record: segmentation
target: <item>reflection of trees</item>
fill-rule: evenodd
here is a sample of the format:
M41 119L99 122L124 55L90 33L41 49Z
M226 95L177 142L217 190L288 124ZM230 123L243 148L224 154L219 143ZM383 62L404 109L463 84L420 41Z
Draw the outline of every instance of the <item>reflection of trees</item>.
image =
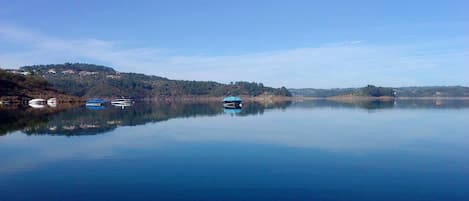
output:
M469 100L461 99L450 99L440 98L437 98L433 99L408 99L400 100L396 101L395 106L393 107L402 108L427 108L432 109L430 108L439 109L449 109L447 108L456 109L465 108L469 107Z
M52 116L73 107L73 106L69 105L64 106L64 107L35 109L27 107L27 106L0 108L0 135L4 135L11 132L25 128L35 127L41 125L47 125L47 123Z
M374 101L361 102L355 104L358 106L358 107L370 110L379 109L392 108L394 105L393 101L388 101L372 100Z
M23 130L27 134L31 135L36 134L65 135L69 136L76 135L91 135L108 132L120 126L132 126L155 122L165 121L174 118L185 118L201 116L212 116L228 113L235 116L262 115L266 110L273 109L284 109L288 107L313 108L329 107L334 108L360 108L368 110L375 110L395 108L415 109L422 108L469 108L469 100L432 99L426 100L359 101L337 102L339 101L319 100L309 101L290 103L292 102L275 102L269 103L247 102L243 104L243 108L239 111L234 112L224 111L220 103L215 102L139 102L131 107L124 108L109 106L103 110L95 111L86 109L84 106L76 107L72 107L33 109L28 107L22 108L0 108L0 135L19 130Z
M323 99L319 100L314 100L299 102L295 102L291 107L314 108L326 107L341 108L360 108L370 110L389 109L394 108L417 109L432 109L430 108L438 109L452 109L465 108L469 107L469 100L459 99L413 99L379 100L328 100Z
M379 109L392 108L394 104L392 101L367 100L330 100L322 99L320 100L315 100L293 103L294 107L309 108L319 108L323 107L340 108L359 108L371 110L374 109Z
M22 130L27 134L38 134L61 135L73 136L74 135L91 135L108 132L120 126L132 126L155 122L165 121L174 118L186 118L200 116L212 116L225 113L220 103L215 102L139 102L133 106L124 108L109 106L105 109L101 110L88 110L85 106L72 108L63 112L57 112L49 114L38 113L36 118L29 118L28 110L20 110L5 112L9 114L15 113L20 115L14 116L4 116L6 123L2 123L7 129L2 129L2 134L16 130ZM288 105L287 103L277 104L272 104L246 103L241 113L236 115L246 116L244 115L262 114L265 108L284 108ZM21 124L13 124L13 122L25 122Z
M120 126L133 126L153 122L165 121L171 118L186 117L201 115L207 116L219 114L221 111L219 107L215 107L209 104L193 103L138 103L133 106L124 108L110 106L102 110L89 110L85 107L80 107L72 109L54 116L45 124L24 129L24 132L28 134L40 134L75 135L93 135L110 131Z
M276 102L266 103L252 102L243 104L243 107L241 111L238 115L240 116L255 115L261 115L263 114L265 109L272 109L277 108L284 109L288 107L293 102L289 101L285 101L283 102Z

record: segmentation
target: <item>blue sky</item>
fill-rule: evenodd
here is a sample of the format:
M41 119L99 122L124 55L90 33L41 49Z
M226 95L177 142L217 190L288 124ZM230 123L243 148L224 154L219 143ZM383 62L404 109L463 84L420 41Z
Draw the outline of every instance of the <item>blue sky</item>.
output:
M380 1L243 1L87 1L0 1L0 66L4 68L16 68L23 65L74 62L93 63L111 66L120 71L130 71L163 76L174 79L197 80L212 80L226 82L241 80L262 82L267 85L274 86L327 88L363 86L369 84L388 86L455 85L469 86L469 1L389 1L385 3Z

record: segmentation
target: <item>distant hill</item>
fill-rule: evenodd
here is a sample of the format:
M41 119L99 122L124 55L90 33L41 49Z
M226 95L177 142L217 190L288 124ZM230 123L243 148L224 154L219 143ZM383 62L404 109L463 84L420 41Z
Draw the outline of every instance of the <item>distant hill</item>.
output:
M279 88L266 87L262 83L246 82L237 82L230 84L224 84L211 81L195 81L173 80L167 78L156 76L133 73L128 73L118 72L109 67L90 64L71 63L59 64L26 66L19 68L24 72L29 72L35 77L46 79L53 87L68 94L83 97L118 97L122 96L138 98L155 98L166 97L189 96L221 96L234 95L257 96L263 95L286 96L291 96L291 94L285 87Z
M33 98L43 98L45 99L53 97L59 98L63 102L78 101L79 99L75 97L62 93L53 88L45 79L40 78L29 75L24 75L11 73L4 70L0 70L0 101L23 102L29 100Z
M396 88L395 91L396 91L398 96L407 97L469 97L469 87L457 86L435 86L431 87L406 87Z
M349 88L321 89L307 88L299 89L289 89L293 96L318 97L325 97L344 96L348 95L365 96L377 97L378 96L387 96L410 97L469 97L469 87L455 86L444 86L422 87L402 87L396 88L382 87L378 87L371 85L366 86L368 87L358 88Z
M393 88L385 87L378 87L373 85L369 85L362 88L351 88L319 89L308 88L300 89L289 89L290 92L295 96L319 97L326 97L347 96L357 96L374 97L378 97L387 96L392 97L394 96L394 92Z

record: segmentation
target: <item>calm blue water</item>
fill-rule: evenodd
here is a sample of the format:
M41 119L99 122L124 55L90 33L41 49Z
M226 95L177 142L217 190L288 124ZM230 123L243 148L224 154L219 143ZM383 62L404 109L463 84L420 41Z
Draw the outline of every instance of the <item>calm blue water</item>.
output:
M351 103L340 103L324 101L272 104L248 104L240 111L224 110L217 104L191 103L139 103L133 107L124 109L111 107L100 110L91 110L81 107L62 111L25 109L1 109L0 140L0 201L26 200L253 200L469 200L469 101L434 101L418 101Z

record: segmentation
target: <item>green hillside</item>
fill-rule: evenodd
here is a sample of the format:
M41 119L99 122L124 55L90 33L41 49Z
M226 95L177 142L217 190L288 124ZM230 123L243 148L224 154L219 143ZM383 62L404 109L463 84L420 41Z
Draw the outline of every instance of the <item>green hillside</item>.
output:
M294 89L288 89L294 96L319 97L328 97L349 95L364 96L386 96L409 97L469 97L469 87L457 86L441 86L419 87L400 87L396 88L382 87L378 87L371 85L367 85L369 86L361 88L327 89L316 89L312 88Z
M296 96L319 97L323 97L346 96L364 96L369 97L394 96L394 89L387 87L378 87L373 85L369 85L361 88L346 88L340 89L342 88L328 89L315 89L311 88L297 89L289 89L292 94Z
M40 77L45 79L55 88L68 94L83 97L115 97L122 96L138 98L150 98L188 96L216 96L239 95L253 96L266 95L291 96L291 94L285 87L279 88L265 87L262 83L246 82L235 82L231 84L224 84L211 81L195 81L173 80L167 78L156 76L133 73L128 73L118 72L109 67L101 66L91 64L69 63L64 64L38 65L21 67L20 69L24 71L30 72L36 77Z
M80 101L75 97L64 94L58 91L51 86L45 79L38 77L27 75L14 74L4 70L0 70L0 101L17 102L23 102L29 100L33 98L43 98L45 99L53 97L60 98L60 100L64 102L73 101Z

